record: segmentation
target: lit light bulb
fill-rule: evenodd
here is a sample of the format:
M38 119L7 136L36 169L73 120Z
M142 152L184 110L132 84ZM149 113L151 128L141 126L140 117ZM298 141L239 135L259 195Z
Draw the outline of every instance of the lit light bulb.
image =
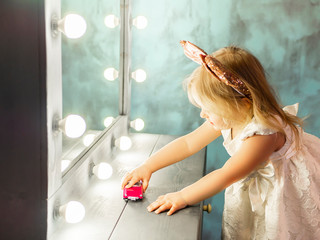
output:
M119 25L120 21L119 18L118 18L114 15L109 15L105 17L104 22L106 26L110 28L114 28Z
M61 160L61 172L64 172L69 166L71 162L71 160L65 159L63 160Z
M79 202L75 201L71 201L66 204L60 207L59 210L59 215L63 217L68 223L77 223L81 221L85 216L85 207Z
M131 77L137 81L135 82L143 82L145 81L147 76L145 71L141 69L137 69L136 71L132 72L131 76L133 76Z
M106 70L105 68L104 75L104 76L107 80L112 81L113 81L118 78L118 71L116 69L112 68L107 68Z
M140 131L144 128L144 124L145 125L143 120L140 118L138 118L130 122L130 127L134 128L136 131Z
M106 128L110 126L113 122L115 119L114 117L106 117L104 120L104 125Z
M148 23L148 21L146 17L142 16L137 16L137 17L133 19L132 24L138 29L143 29L147 27Z
M87 27L87 25L85 19L81 16L77 14L67 14L63 19L59 20L58 20L56 16L53 16L51 25L53 34L55 36L57 35L58 31L62 32L69 38L70 38L74 39L79 38L85 34Z
M132 145L132 142L130 138L126 136L123 136L121 137L115 141L115 144L119 149L124 151L130 149Z
M65 118L61 120L57 119L54 119L53 124L54 122L54 129L56 132L60 130L64 132L66 135L67 136L71 138L77 138L81 136L82 136L86 129L86 124L84 120L81 116L72 114L70 115L69 115Z
M93 172L99 179L104 180L108 179L112 176L113 170L112 166L110 164L103 162L93 167Z
M87 134L87 135L83 137L83 144L87 147L91 145L91 144L94 140L96 136L95 134Z

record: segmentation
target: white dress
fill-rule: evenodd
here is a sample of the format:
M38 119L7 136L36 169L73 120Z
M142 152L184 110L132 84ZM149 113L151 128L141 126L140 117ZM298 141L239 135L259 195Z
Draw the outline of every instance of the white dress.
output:
M320 139L304 132L301 135L302 149L297 152L294 148L295 138L289 127L285 127L285 131L287 136L286 142L282 148L270 156L270 163L264 167L252 173L247 177L233 184L226 189L225 194L225 203L223 215L222 230L222 238L227 239L246 240L253 239L257 240L262 239L275 239L279 240L287 239L320 240ZM254 135L266 135L274 133L274 131L266 128L253 119L234 139L231 139L231 130L223 130L222 134L224 138L224 146L231 157L239 148L243 140ZM284 110L292 114L296 114L298 106L297 104L285 108Z

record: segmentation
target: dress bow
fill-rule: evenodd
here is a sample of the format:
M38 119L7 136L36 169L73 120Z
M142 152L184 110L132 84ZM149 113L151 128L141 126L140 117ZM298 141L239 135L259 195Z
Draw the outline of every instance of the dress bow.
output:
M239 189L247 186L247 188L252 209L252 211L257 213L260 214L264 212L264 204L268 194L273 188L274 168L273 166L270 162L268 165L263 168L257 170L241 181L233 191L234 191L234 193L238 191Z

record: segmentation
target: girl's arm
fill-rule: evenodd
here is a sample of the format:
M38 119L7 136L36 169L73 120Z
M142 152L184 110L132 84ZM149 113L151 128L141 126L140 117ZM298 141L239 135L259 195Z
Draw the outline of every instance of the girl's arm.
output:
M170 208L168 215L170 215L176 211L188 205L192 205L208 198L218 193L233 183L245 177L258 167L262 163L266 162L271 154L278 149L280 144L283 144L283 138L277 137L280 134L276 133L275 134L264 136L259 135L248 138L243 142L239 151L230 158L221 169L216 170L208 174L202 178L200 180L176 193L172 193L159 197L157 201L148 206L148 210L151 211L157 210L154 212L159 213Z
M175 163L184 159L199 151L204 147L221 135L221 132L214 129L210 123L206 121L202 125L192 132L173 141L168 144L162 148L154 154L140 166L129 173L123 178L121 186L123 190L125 186L129 188L141 179L143 182L143 188L145 192L150 178L152 173L162 168Z
M214 129L210 123L207 121L198 128L192 132L173 141L168 144L162 148L150 157L144 164L148 166L151 171L154 172L162 168L170 165L180 161L194 154L199 151L221 135L221 132Z

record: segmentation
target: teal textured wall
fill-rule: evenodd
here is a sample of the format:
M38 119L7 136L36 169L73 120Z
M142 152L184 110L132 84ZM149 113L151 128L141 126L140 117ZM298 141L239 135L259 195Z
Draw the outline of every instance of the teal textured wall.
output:
M142 117L145 121L145 132L182 135L194 129L203 122L199 116L199 110L189 104L186 93L182 87L182 80L198 66L185 57L179 44L179 40L188 40L195 43L208 52L212 52L222 47L233 44L243 47L249 50L260 59L270 77L270 81L277 91L284 105L300 102L299 116L311 115L306 124L306 130L315 135L320 136L320 73L320 47L318 43L320 39L320 1L280 0L257 1L253 0L232 1L202 0L177 1L165 0L159 1L133 0L133 16L144 15L148 20L148 25L146 29L140 30L133 28L132 49L132 69L143 68L147 73L148 77L145 83L132 83L131 118ZM221 217L223 205L223 192L213 198L206 201L211 203L214 209L210 215L204 213L203 239L220 239ZM207 172L222 166L228 157L221 144L222 140L220 139L208 146L207 165Z
M159 1L135 0L133 4L133 16L142 15L147 17L149 24L145 30L138 30L133 27L132 54L132 69L141 68L146 70L148 78L144 84L133 82L132 93L132 118L140 116L144 118L146 122L145 131L157 133L180 134L185 133L199 125L201 121L197 116L199 112L189 104L181 85L183 80L197 65L185 57L178 41L184 39L195 43L208 52L212 52L227 45L234 44L248 49L259 58L270 76L270 82L277 90L284 104L301 103L300 116L311 114L307 126L308 131L319 135L320 120L316 117L320 115L320 110L317 106L319 98L320 85L319 72L320 61L319 54L319 38L320 10L319 1L284 0L258 1L249 0L241 1L213 1L209 0L171 1L167 0Z
M110 116L114 117L118 115L119 87L119 79L111 82L104 78L104 69L111 67L119 70L119 64L120 30L119 26L112 29L105 26L104 21L105 16L113 14L120 18L120 4L118 0L97 1L87 0L63 0L61 3L61 13L62 17L69 13L75 13L84 17L87 23L87 30L84 36L78 39L69 39L63 35L62 38L62 57L63 101L63 115L76 114L83 116L86 121L88 129L101 130L104 128L103 121L105 117Z

